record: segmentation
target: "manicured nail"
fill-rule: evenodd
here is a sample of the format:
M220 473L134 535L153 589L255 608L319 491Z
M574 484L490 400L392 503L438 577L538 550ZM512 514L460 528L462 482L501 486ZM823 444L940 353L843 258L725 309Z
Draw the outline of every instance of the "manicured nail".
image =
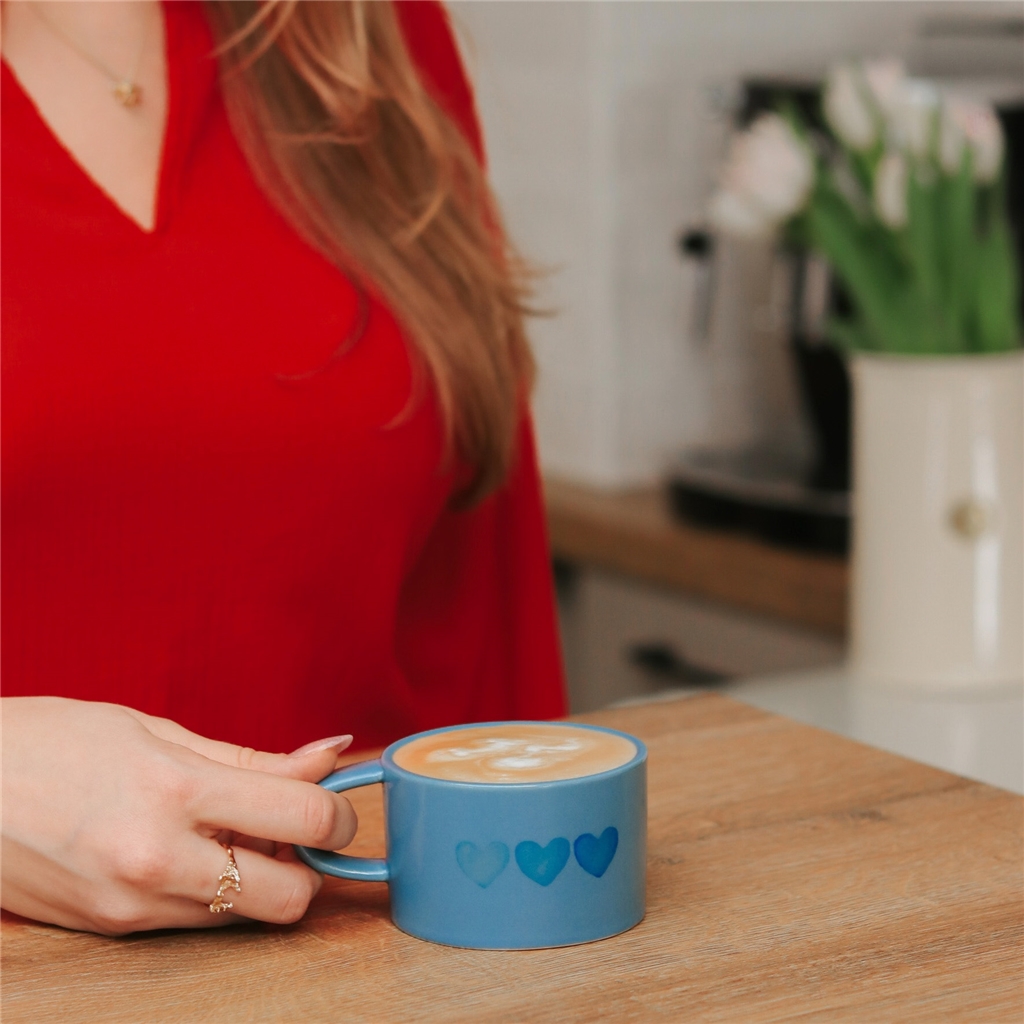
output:
M311 742L296 749L288 756L300 756L333 748L336 753L340 753L350 745L353 739L352 735L342 735Z

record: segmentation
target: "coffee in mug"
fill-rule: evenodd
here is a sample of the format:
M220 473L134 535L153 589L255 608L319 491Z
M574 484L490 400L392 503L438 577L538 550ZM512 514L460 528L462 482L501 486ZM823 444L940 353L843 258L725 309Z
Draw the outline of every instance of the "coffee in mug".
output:
M403 744L394 754L396 765L415 774L452 781L506 784L554 781L592 775L618 767L630 761L637 753L636 743L619 734L558 724L520 723L463 727L456 730L435 732Z
M345 878L389 883L392 920L399 928L416 937L459 947L517 949L570 945L613 936L637 924L644 917L646 868L646 749L640 740L612 729L582 724L502 722L431 730L394 743L377 759L346 767L320 782L334 793L376 782L384 782L387 855L380 860L296 847L301 860L322 872Z

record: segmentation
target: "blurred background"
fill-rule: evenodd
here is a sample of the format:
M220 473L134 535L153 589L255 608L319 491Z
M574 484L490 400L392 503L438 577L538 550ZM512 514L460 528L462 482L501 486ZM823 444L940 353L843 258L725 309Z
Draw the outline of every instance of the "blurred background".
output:
M1020 680L1002 674L969 686L875 684L843 668L850 632L850 387L846 361L817 337L815 325L836 297L819 262L765 239L727 238L709 227L708 209L733 132L780 98L819 117L821 82L837 60L898 57L910 76L934 81L997 109L1005 134L1007 199L1012 229L1020 233L1021 113L1024 109L1024 9L1019 2L535 2L458 0L449 4L477 92L494 184L512 236L530 260L546 271L537 301L554 315L533 322L532 337L541 370L534 408L545 480L565 653L574 711L711 687L936 764L1024 792L1024 714ZM1021 622L1003 623L1016 659Z

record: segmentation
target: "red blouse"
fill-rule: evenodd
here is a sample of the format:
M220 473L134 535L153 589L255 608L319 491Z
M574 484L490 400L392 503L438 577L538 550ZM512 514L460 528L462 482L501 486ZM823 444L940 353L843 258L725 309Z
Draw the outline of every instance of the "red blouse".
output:
M357 297L345 277L297 236L258 189L226 123L201 4L166 3L170 97L155 229L148 234L120 212L54 137L5 64L2 74L2 670L5 695L51 694L120 703L175 720L200 733L264 749L287 750L318 737L351 731L361 746L381 744L413 731L462 721L555 717L565 712L564 693L534 449L528 423L523 426L518 463L503 489L467 513L448 508L454 478L441 466L442 438L436 407L428 397L395 425L410 396L408 348L390 311L374 302L364 334L340 358L331 358L357 318ZM399 4L404 30L425 82L480 147L471 98L442 8L434 2Z

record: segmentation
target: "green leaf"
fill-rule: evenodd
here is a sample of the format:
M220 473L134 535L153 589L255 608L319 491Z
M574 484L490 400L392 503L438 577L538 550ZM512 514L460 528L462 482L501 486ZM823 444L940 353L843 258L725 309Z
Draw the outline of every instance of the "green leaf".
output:
M936 201L938 190L934 181L927 185L920 182L916 174L911 173L908 188L908 225L906 233L907 250L914 276L920 286L924 299L929 306L937 306L941 293L941 277L937 243L937 214Z
M982 351L1005 351L1017 347L1021 340L1021 326L1019 320L1018 275L1011 237L1004 217L992 224L987 236L977 246L978 264L975 312L978 349Z
M865 347L894 351L927 351L928 338L923 329L929 319L912 287L912 281L904 260L900 257L894 236L875 222L862 220L836 189L824 187L817 192L805 218L809 235L815 247L828 259L847 288L862 320L860 339Z
M938 219L938 249L941 257L943 309L949 325L949 334L942 339L946 351L971 351L974 347L974 324L973 309L977 284L977 242L975 230L975 191L971 173L971 157L969 147L965 147L961 168L955 177L942 179L939 186L941 213Z

